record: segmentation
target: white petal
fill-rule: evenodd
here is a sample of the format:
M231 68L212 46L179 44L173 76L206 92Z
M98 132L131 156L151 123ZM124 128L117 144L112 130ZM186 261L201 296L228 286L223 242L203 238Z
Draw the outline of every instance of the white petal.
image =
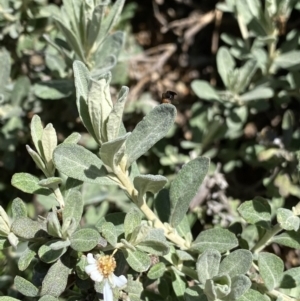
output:
M91 253L88 253L87 256L87 261L89 264L93 264L97 262L96 261Z
M97 265L93 264L89 265L88 264L85 268L85 272L88 274L90 274L94 271L97 271L98 270Z
M114 286L120 287L124 286L127 282L127 280L125 276L124 275L118 276L117 276L113 274L113 280Z
M103 279L103 275L97 270L98 271L94 271L90 274L90 278L94 281L97 282L101 282Z
M113 293L108 281L106 281L103 288L104 301L113 301Z

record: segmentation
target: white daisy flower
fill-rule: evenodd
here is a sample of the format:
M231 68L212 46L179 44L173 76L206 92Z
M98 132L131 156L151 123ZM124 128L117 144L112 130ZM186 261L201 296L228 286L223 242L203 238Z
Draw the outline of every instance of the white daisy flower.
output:
M125 285L127 281L126 277L122 275L121 276L117 276L113 273L116 267L116 262L113 255L107 255L99 257L99 259L95 259L91 253L87 253L87 260L88 264L85 268L85 272L89 275L92 280L96 282L103 282L104 284L103 289L104 301L113 301L113 295L112 288L117 287L119 288Z

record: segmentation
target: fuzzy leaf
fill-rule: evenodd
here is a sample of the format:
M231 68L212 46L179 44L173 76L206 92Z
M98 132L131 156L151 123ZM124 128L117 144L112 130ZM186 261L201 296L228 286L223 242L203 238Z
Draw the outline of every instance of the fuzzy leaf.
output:
M272 238L272 242L275 243L292 248L296 249L300 249L300 232L299 230L297 231L287 231L281 234L277 235Z
M91 80L89 88L88 93L87 101L89 114L91 119L91 123L93 128L93 131L97 139L96 141L101 145L103 143L107 141L106 122L107 124L108 117L113 108L113 105L110 96L109 88L107 80L103 78L98 81Z
M297 216L290 210L283 208L279 208L277 211L277 220L278 222L284 230L290 231L291 230L297 231L299 229L300 223L300 218Z
M65 201L65 206L63 210L62 216L64 221L68 218L74 218L77 226L80 222L82 217L84 202L83 204L82 196L80 192L76 190L71 190L68 194L68 195Z
M129 137L130 133L128 133L123 136L117 138L111 141L102 144L100 151L100 156L104 164L108 166L113 169L114 168L118 165L124 153L124 148L126 140Z
M122 120L124 108L127 96L129 91L128 87L124 86L123 86L120 91L118 97L117 102L114 104L113 109L108 117L107 128L108 141L116 139L119 135L120 128L122 124Z
M57 242L57 240L53 240L47 242L39 248L38 255L41 260L42 261L46 263L51 263L55 262L59 258L67 251L67 248L63 248L56 250L54 250L49 246L55 242Z
M42 136L42 141L43 153L47 167L48 171L50 172L54 172L54 168L52 160L54 150L57 145L57 138L55 129L54 129L52 124L50 123L44 128Z
M150 174L146 175L142 175L135 177L133 182L135 187L138 191L139 195L141 198L148 192L155 194L161 190L166 184L169 181L164 176L158 175L153 175Z
M83 53L83 49L80 42L74 32L70 30L66 24L61 20L63 20L62 18L54 17L54 19L56 22L60 30L63 34L67 41L70 46L70 48L74 50L77 55L80 59L81 61L85 61L85 57Z
M51 266L46 275L42 283L41 294L41 296L46 295L50 295L55 297L59 297L65 289L67 285L68 277L70 269L69 264L69 258L70 256L66 254L66 255L59 259Z
M130 238L130 236L134 229L140 225L141 223L142 217L139 210L138 209L133 207L126 215L125 217L124 224L125 237L128 241Z
M260 252L262 253L259 253L258 261L258 265L260 273L268 290L272 290L278 286L280 281L282 277L284 266L283 261L277 256L271 253L264 252Z
M175 294L177 298L177 300L181 301L185 300L183 298L185 290L186 290L186 281L185 281L176 273L174 273L172 278L172 286Z
M47 218L47 230L50 235L56 237L62 237L61 225L57 215L57 212L55 211L48 213Z
M94 133L92 124L88 109L87 101L88 95L89 86L91 81L91 79L89 71L85 65L81 62L76 60L73 64L74 75L76 92L76 103L79 114L80 117L84 125L88 131L93 137L97 142L97 138Z
M26 239L30 239L42 237L47 237L48 235L46 231L45 230L45 225L41 224L40 222L34 221L26 217L23 217L16 220L12 223L11 230L14 234L22 238Z
M126 260L132 269L140 273L145 271L149 268L151 263L150 258L147 254L139 250L133 251L129 249L125 249L127 250L122 250L126 259Z
M41 120L39 116L38 115L34 115L31 121L30 127L31 131L31 136L35 147L39 154L42 154L42 148L41 139L42 141L43 128Z
M106 37L109 32L116 23L118 20L123 8L125 1L126 0L117 0L114 4L109 11L109 13L104 20L100 31L99 37L103 38Z
M13 186L22 191L27 193L34 194L50 195L51 191L50 190L46 188L42 188L38 183L39 183L39 179L36 177L28 173L15 173L12 178L11 182Z
M71 242L71 246L74 250L82 252L86 252L92 250L98 243L100 239L100 235L96 230L88 228L84 228L74 232L70 239Z
M237 300L240 301L270 301L270 299L265 295L263 295L259 292L253 289L249 289Z
M231 277L233 277L239 274L245 274L250 268L252 264L252 254L251 252L247 250L240 249L231 253L226 257L223 259L220 265L219 274L226 273Z
M244 102L252 101L256 100L272 98L274 95L274 93L272 89L268 87L258 86L251 90L249 91L240 96L240 100Z
M27 208L25 203L19 198L15 198L12 203L12 216L14 220L15 220L21 217L27 217Z
M32 297L37 297L39 293L39 292L38 288L33 285L32 283L23 278L19 276L16 276L14 280L14 284L16 288L19 292L25 296Z
M164 272L166 271L166 267L164 263L163 262L159 262L151 267L147 274L147 278L155 280L158 279L163 276Z
M256 197L251 201L247 201L243 203L239 206L238 211L240 214L248 223L257 225L266 229L270 229L271 213L271 208L267 200L260 197Z
M143 224L139 227L135 228L132 234L130 241L136 248L142 251L152 254L161 256L162 255L166 255L169 251L169 246L164 235L164 233L162 229L154 229L148 226L148 225Z
M50 176L50 174L48 174L47 170L46 171L46 166L41 157L38 153L33 150L27 145L26 144L26 149L29 154L32 158L33 160L39 168L40 169L48 176L48 175Z
M226 229L218 228L214 228L207 230L203 231L200 233L192 244L191 249L197 251L201 253L208 249L213 249L217 250L222 253L227 251L233 248L238 246L238 241L236 237L233 233Z
M68 136L64 141L63 143L68 143L77 144L81 138L81 135L79 133L75 132L74 132Z
M167 104L161 104L154 108L149 114L144 117L142 121L138 123L132 133L128 138L126 142L126 149L125 153L127 157L127 168L129 168L131 164L144 154L158 141L165 136L173 124L176 116L176 109L173 105Z
M221 258L221 255L219 251L212 249L208 249L203 252L199 257L197 261L196 267L199 281L204 285L207 279L211 279L215 276L218 275Z
M280 286L278 287L285 289L289 289L298 287L300 284L300 267L294 267L296 268L291 268L288 270L287 270L282 274L282 278L280 282Z
M115 246L117 242L117 233L114 224L110 222L106 222L101 225L101 232L104 238L113 246Z
M62 183L62 179L58 177L50 177L45 179L44 179L40 181L39 182L38 184L43 187L48 188L56 188Z
M179 225L181 221L184 217L189 207L190 203L196 194L202 182L208 171L209 165L209 159L205 157L199 157L187 163L179 172L176 178L171 184L170 191L171 209L171 213L169 219L171 226L175 227Z
M214 100L219 101L220 99L219 95L218 94L214 88L207 82L203 80L193 80L191 86L195 94L201 99L210 100Z
M70 177L83 181L93 183L109 185L116 183L106 177L107 173L105 168L101 160L95 155L83 147L75 144L61 144L55 149L54 154L54 162L58 170Z
M222 46L222 47L219 48L216 58L218 72L220 75L223 81L224 85L228 88L229 88L229 74L234 70L235 66L235 62L227 47Z
M18 267L20 271L24 271L29 265L35 256L40 246L40 243L32 243L34 244L29 244L25 251L22 253L18 261Z
M232 278L231 279L231 290L229 294L222 300L229 301L236 300L246 292L251 286L251 284L252 284L250 279L244 275L237 275Z
M67 247L70 246L71 243L70 243L69 239L65 240L59 240L51 243L49 246L52 250L59 250Z

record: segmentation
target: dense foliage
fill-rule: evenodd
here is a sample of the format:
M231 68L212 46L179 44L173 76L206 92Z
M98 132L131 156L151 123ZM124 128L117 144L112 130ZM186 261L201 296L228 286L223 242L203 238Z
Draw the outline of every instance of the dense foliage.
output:
M0 301L27 300L116 300L257 301L300 300L299 260L300 240L299 164L300 126L299 121L300 54L299 45L300 31L297 27L300 5L296 0L239 0L213 1L206 7L205 1L172 1L172 8L163 0L152 0L153 14L142 14L149 3L127 3L123 0L65 0L52 3L46 0L0 0L0 37L2 44L0 51L0 159L1 167L0 246L1 250ZM195 62L203 60L202 46L197 44L202 29L206 36L211 34L214 41L210 54L215 60L204 65L212 70L210 81L204 67L198 68ZM138 33L136 26L149 19L160 24L158 34L149 30L148 35L160 37L152 48L142 50L143 39L147 34L143 25ZM157 94L175 88L179 98L172 104L158 102ZM202 28L214 21L214 30ZM221 30L221 22L234 24ZM148 96L147 84L155 97Z

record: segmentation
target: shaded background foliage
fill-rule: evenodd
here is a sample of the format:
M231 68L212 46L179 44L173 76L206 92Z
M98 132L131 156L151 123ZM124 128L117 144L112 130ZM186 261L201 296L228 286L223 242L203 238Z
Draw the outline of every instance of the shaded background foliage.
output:
M212 101L204 95L205 89L201 88L199 94L190 87L193 80L205 80L218 91L227 89L217 68L216 55L221 46L231 46L219 37L225 33L234 37L234 43L243 39L237 20L232 13L216 11L214 6L222 1L194 0L180 1L147 0L143 1L126 1L126 8L114 30L123 30L127 33L124 47L119 56L119 62L113 70L113 82L117 92L122 83L131 87L125 114L125 125L129 132L159 100L161 93L168 89L176 91L178 95L175 102L178 112L176 127L138 162L143 173L163 174L171 179L182 165L198 155L207 155L213 159L212 172L191 206L195 222L194 233L207 224L228 224L236 218L235 208L239 203L259 195L271 199L275 209L283 205L290 208L298 202L300 194L296 159L292 152L299 150L299 65L300 61L299 40L299 7L294 8L288 20L274 20L276 26L284 26L278 32L276 48L288 54L285 61L274 72L264 73L262 69L257 69L245 91L252 90L258 83L266 86L273 92L263 99L258 98L257 105L229 105ZM1 163L1 204L5 207L17 196L29 201L31 196L16 190L9 183L14 172L28 172L40 175L31 159L25 151L25 144L31 144L28 125L34 113L38 113L45 124L52 122L61 141L73 131L83 132L84 128L78 118L75 102L75 96L70 62L59 57L42 35L47 34L50 41L63 37L52 17L61 5L61 1L1 1L1 5L7 4L11 9L8 16L0 13L1 43L8 53L1 49L1 64L10 58L12 64L6 93L11 94L1 105L0 159ZM109 200L109 211L124 206L113 202L119 192L103 190L102 199ZM80 143L92 150L96 148L90 136L84 135ZM239 57L235 53L237 66L241 68L250 57ZM294 258L296 253L284 250L289 258ZM55 81L53 90L49 90L48 80ZM299 264L298 260L288 260L291 266ZM252 36L248 41L251 45L256 37ZM268 45L263 44L261 48L268 49ZM247 112L241 111L244 106Z

